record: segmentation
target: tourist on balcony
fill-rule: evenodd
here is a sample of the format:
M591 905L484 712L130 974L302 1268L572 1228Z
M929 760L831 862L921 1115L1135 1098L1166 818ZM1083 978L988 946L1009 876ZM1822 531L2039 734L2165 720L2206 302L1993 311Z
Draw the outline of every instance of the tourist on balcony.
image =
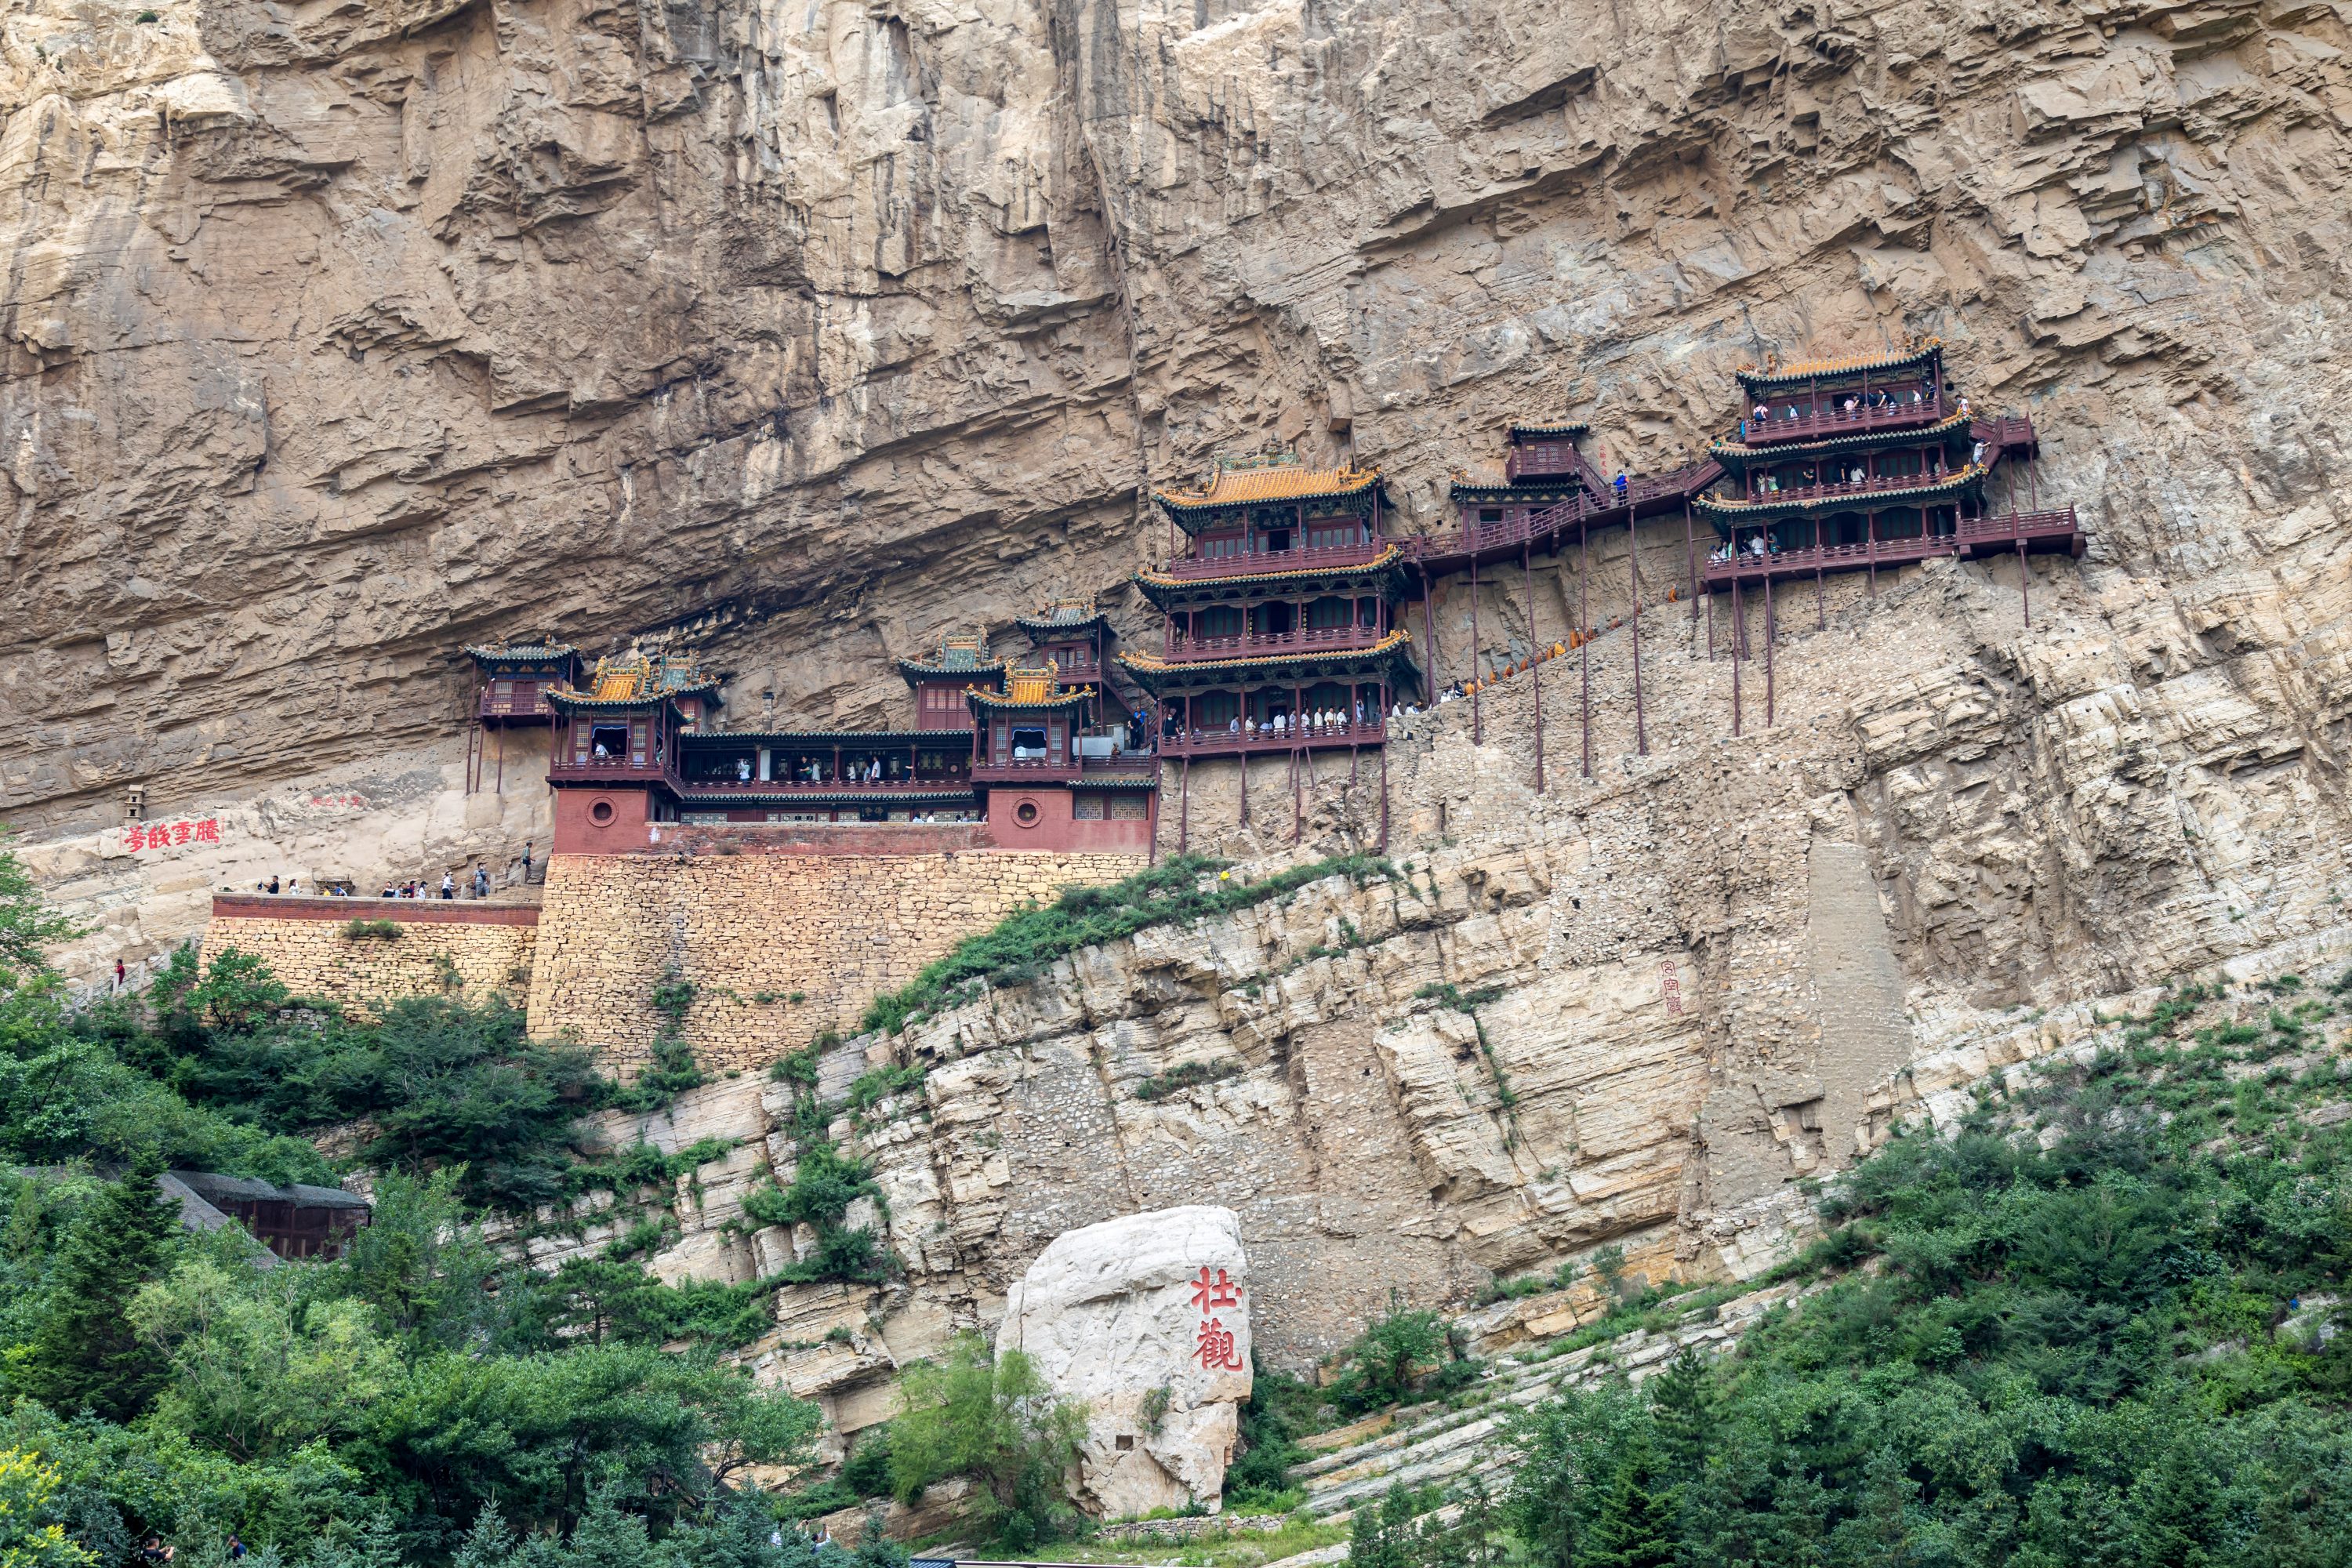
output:
M472 877L474 900L479 900L487 899L489 889L489 878L485 865L478 860Z
M1769 412L1767 405L1759 400L1752 411L1752 418L1759 426L1769 423Z
M1232 735L1239 735L1243 733L1242 720L1237 716L1229 721L1227 734Z
M751 764L748 759L738 758L736 763L736 774L738 783L747 783L751 781L752 773Z
M1626 500L1629 488L1627 475L1621 469L1612 479L1612 486L1617 502L1622 505Z
M598 761L609 760L610 753L605 743L600 741L594 743L593 753L594 759Z
M445 872L440 888L440 899L445 901L454 900L456 897L456 885L453 874Z

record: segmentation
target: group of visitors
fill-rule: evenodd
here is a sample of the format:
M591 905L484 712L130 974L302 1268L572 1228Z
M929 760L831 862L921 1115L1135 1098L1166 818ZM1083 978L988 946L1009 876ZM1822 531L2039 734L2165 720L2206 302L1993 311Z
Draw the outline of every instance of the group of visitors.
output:
M1780 545L1760 531L1744 542L1722 544L1711 551L1708 557L1708 564L1725 564L1734 560L1736 556L1762 560L1780 552Z
M844 784L895 782L905 776L902 758L875 756L863 759L848 759L840 763L839 779L835 780L834 763L814 758L806 758L786 764L784 775L788 781L810 784ZM739 762L739 780L750 780L750 763Z
M445 872L436 889L425 879L411 879L381 886L380 899L437 899L454 901L458 896L459 883L454 873ZM301 891L298 876L280 877L274 874L266 880L256 882L255 892L265 895L299 896ZM485 863L478 859L467 881L473 900L488 900L492 887L492 878ZM317 897L354 897L350 882L326 882L317 889ZM533 845L526 842L520 859L520 881L526 885L532 879Z
M1792 401L1776 415L1769 405L1759 398L1748 417L1739 422L1738 434L1743 440L1753 431L1760 435L1776 418L1781 422L1792 422L1811 414L1831 414L1848 420L1870 413L1893 413L1906 410L1921 411L1937 394L1934 386L1915 386L1907 393L1882 388L1849 394L1831 408L1801 409ZM1960 399L1959 411L1964 416L1969 411L1967 398Z
M1229 721L1226 731L1229 735L1251 738L1310 738L1339 735L1351 727L1349 711L1332 707L1310 710L1297 718L1279 709L1262 723L1253 716L1236 716ZM1365 705L1360 700L1354 704L1352 725L1360 728L1368 722Z

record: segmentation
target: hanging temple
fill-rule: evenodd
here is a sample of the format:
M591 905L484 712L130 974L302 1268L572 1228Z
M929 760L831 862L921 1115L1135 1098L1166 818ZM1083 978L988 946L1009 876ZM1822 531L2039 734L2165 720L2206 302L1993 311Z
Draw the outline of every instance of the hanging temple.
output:
M1381 843L1388 832L1384 739L1397 712L1437 697L1414 645L1410 605L1423 606L1423 647L1434 647L1433 583L1467 574L1475 650L1478 571L1587 548L1593 533L1681 515L1685 569L1654 598L1730 597L1734 668L1748 656L1742 600L1764 597L1767 722L1774 587L1849 572L1871 574L1931 559L2084 550L2074 508L2040 508L2030 420L1980 416L1949 385L1935 339L1898 353L1741 371L1742 410L1702 461L1660 476L1603 476L1582 451L1580 424L1511 425L1499 481L1456 473L1449 492L1459 520L1452 532L1391 535L1383 529L1384 483L1378 468L1313 468L1283 455L1221 460L1204 488L1152 492L1169 530L1167 561L1132 577L1161 618L1158 651L1127 650L1092 597L1059 600L1013 622L1023 649L999 652L985 632L946 636L922 658L899 659L914 717L899 731L800 731L725 727L719 683L689 656L630 652L592 660L555 642L468 647L479 680L467 787L504 789L504 749L485 740L518 725L550 729L556 853L610 853L660 844L665 825L962 823L980 847L1150 854L1171 804L1180 847L1188 838L1193 763L1238 760L1245 824L1251 760L1283 759L1295 772L1319 752L1379 756ZM1505 671L1533 670L1594 635L1580 604L1577 631ZM1448 689L1470 701L1474 738L1484 738L1479 693L1491 673ZM1636 573L1633 631L1637 746L1643 748ZM1582 771L1591 771L1589 710Z

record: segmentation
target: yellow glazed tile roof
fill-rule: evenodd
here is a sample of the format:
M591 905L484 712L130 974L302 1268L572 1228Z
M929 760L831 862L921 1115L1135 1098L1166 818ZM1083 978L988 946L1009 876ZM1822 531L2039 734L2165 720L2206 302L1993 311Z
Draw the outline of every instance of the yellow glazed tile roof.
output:
M1221 463L1209 487L1203 491L1154 490L1154 497L1164 505L1182 509L1342 497L1360 493L1380 482L1378 468L1311 468L1294 461L1246 460Z

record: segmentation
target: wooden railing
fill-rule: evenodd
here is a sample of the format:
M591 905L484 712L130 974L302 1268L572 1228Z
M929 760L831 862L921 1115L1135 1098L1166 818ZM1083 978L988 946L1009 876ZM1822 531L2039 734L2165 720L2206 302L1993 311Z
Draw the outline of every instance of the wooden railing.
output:
M1276 734L1261 728L1255 733L1221 729L1195 730L1162 738L1160 754L1171 757L1234 754L1381 743L1385 738L1385 723L1376 719L1362 722L1323 727L1304 727Z
M1211 637L1174 636L1168 640L1166 658L1172 661L1199 660L1276 654L1294 651L1338 651L1375 646L1385 634L1372 627L1344 626L1337 627L1309 627L1279 634L1246 633Z
M1753 490L1738 500L1758 505L1783 504L1807 500L1865 496L1892 490L1916 489L1942 482L1952 476L1948 473L1925 471L1907 475L1885 475L1866 478L1860 481L1838 480L1766 490Z
M913 796L969 793L969 782L961 779L908 779L903 777L872 782L853 779L814 782L803 780L757 780L715 779L682 781L680 789L689 796L716 798L770 795L788 796L838 794L845 791L877 792Z
M1901 565L1946 555L1984 552L1986 549L2072 538L2080 531L2074 507L2060 510L2011 513L1960 520L1956 531L1778 551L1759 557L1743 550L1733 560L1708 560L1704 565L1703 583L1710 588L1766 579L1878 565Z
M1252 574L1269 572L1342 568L1368 563L1388 546L1386 541L1376 541L1351 545L1312 548L1302 547L1278 552L1259 551L1210 558L1185 558L1171 562L1166 568L1169 576L1189 579Z
M1752 446L1775 445L1790 441L1824 438L1931 422L1944 416L1946 410L1940 392L1914 405L1905 401L1887 407L1859 407L1851 413L1836 407L1789 416L1786 403L1776 407L1768 403L1769 417L1759 422L1750 414L1743 417L1738 427L1741 442Z

